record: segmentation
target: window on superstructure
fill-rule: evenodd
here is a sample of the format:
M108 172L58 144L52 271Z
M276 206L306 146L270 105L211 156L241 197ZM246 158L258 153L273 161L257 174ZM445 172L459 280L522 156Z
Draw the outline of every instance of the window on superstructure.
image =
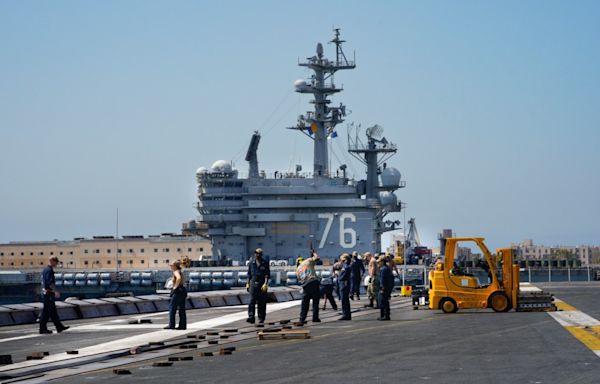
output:
M63 251L60 251L59 254L62 255L63 255Z
M53 255L55 253L51 251L50 254L51 255Z
M156 258L154 261L154 264L158 264L158 260Z
M99 248L98 250L97 248L94 252L94 253L99 254L100 252Z
M106 252L110 254L111 253L111 249L107 249Z
M0 252L0 256L4 256L4 253L2 252Z
M20 255L23 256L24 254L24 252L21 252Z
M140 260L140 263L143 264L145 263L145 260L141 259L143 260Z
M75 263L73 261L69 261L69 265L73 265Z
M44 263L42 262L40 262L40 266L43 266Z
M181 252L181 248L177 248L177 252Z
M122 260L118 260L117 263L119 265L123 264L122 263Z
M192 248L188 248L188 252L192 252Z
M169 248L165 248L164 251L165 252L169 252L170 251Z
M167 259L166 258L165 263L169 263L170 261L171 260Z
M146 251L143 249L144 248L140 249L140 253L144 253Z
M117 251L118 253L122 253L122 249L118 249Z
M24 263L22 262L19 264L22 266L24 266Z
M69 254L72 255L73 255L73 251L70 251Z
M133 264L133 260L129 260L128 262L130 265Z
M88 254L89 250L87 249L85 249L84 252L86 254Z
M14 256L14 252L10 252L12 253L9 255Z
M33 266L33 262L31 260L30 265Z
M30 256L33 256L33 252L30 252Z
M88 265L89 263L86 259L84 262L84 265Z
M129 254L130 253L133 253L133 249L128 249Z
M111 264L111 260L108 260L107 263L109 266Z

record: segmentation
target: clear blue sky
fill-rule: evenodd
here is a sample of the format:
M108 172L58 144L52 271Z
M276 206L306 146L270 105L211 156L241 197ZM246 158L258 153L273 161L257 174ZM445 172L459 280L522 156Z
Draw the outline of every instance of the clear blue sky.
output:
M115 233L115 210L119 207L121 234L148 234L179 231L180 223L195 217L195 169L222 158L234 161L243 172L247 169L241 154L255 128L263 133L259 155L261 169L284 170L299 162L309 169L313 150L307 138L282 128L295 123L296 116L308 108L308 97L293 93L293 81L307 75L296 59L313 55L316 42L330 40L332 26L341 26L348 53L356 50L358 67L335 78L346 90L333 101L344 101L353 112L348 120L368 126L376 123L385 127L387 138L399 145L399 153L390 164L400 169L409 186L398 194L408 205L407 217L415 216L423 239L431 243L441 228L452 228L460 235L487 236L491 248L528 238L547 244L600 243L600 1L507 1L371 2L359 1L221 1L0 1L0 241L61 239ZM345 127L341 128L337 145L345 146Z

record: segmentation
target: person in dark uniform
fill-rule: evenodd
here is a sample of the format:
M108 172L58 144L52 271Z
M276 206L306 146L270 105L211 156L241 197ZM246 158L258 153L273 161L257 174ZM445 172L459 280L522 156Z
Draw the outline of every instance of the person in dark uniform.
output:
M312 300L312 322L320 322L319 314L320 284L316 272L315 265L320 258L318 254L311 250L311 257L308 258L301 263L296 270L296 275L299 283L302 284L302 296L301 309L299 319L300 323L305 323L309 308L310 301Z
M58 334L70 328L62 324L59 318L56 307L55 300L60 297L60 293L56 290L54 270L53 270L59 262L58 258L55 256L49 257L49 264L43 269L41 278L42 284L43 308L39 322L39 334L49 334L53 333L47 327L48 320L51 319L55 326Z
M255 308L258 304L258 313L259 323L263 324L266 317L266 310L268 286L270 281L270 272L269 261L263 257L263 251L261 248L257 248L248 265L248 271L247 275L248 280L246 287L251 296L251 299L248 308L248 317L247 322L253 324L255 323Z
M378 261L380 268L380 289L379 296L380 316L377 320L390 320L390 300L392 291L394 287L394 277L390 267L387 264L388 261L387 256L382 256Z
M172 329L185 330L187 326L186 307L186 303L187 291L184 285L183 276L181 269L181 264L179 260L173 262L170 266L173 273L173 286L170 294L171 296L169 307L169 325L163 329ZM175 316L177 311L179 311L179 326L175 329Z
M356 294L357 300L360 300L360 288L362 280L362 275L364 274L365 270L364 264L361 259L358 258L358 253L354 252L353 255L351 265L351 295L350 297L353 301Z
M343 315L339 320L351 320L351 312L349 294L350 296L351 275L350 256L346 253L341 256L342 266L339 274L338 281L340 285L341 303L342 307Z
M320 293L321 297L324 301L323 310L325 310L327 301L328 299L331 304L333 310L337 311L337 305L333 296L334 284L332 276L321 278L320 287Z

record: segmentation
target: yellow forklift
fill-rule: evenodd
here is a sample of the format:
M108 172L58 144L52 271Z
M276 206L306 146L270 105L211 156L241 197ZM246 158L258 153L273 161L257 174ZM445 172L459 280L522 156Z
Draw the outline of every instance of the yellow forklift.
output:
M512 309L519 311L549 311L556 310L551 294L544 292L521 292L519 288L519 266L513 263L513 251L510 247L497 249L495 255L491 254L484 242L484 238L476 237L444 239L445 256L437 261L433 270L429 272L429 309L440 309L446 313L455 313L458 309L481 308L490 308L497 312L506 312ZM458 253L461 246L469 246L480 250L481 259L477 263L475 269L484 274L477 275L466 271L458 262Z

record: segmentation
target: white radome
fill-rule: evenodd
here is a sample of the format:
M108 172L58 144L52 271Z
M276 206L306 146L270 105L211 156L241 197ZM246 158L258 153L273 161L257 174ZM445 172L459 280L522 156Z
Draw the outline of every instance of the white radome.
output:
M297 90L301 90L306 88L307 86L307 85L306 81L302 79L299 79L294 82L294 88Z
M213 172L230 172L232 171L232 167L230 163L228 161L224 160L217 160L217 161L213 163L212 167L211 167Z
M205 167L199 167L196 172L197 175L203 175L207 173L208 173L208 169Z
M382 186L387 187L396 187L400 185L401 175L400 171L398 169L391 167L387 167L389 168L384 169L381 174L381 178Z
M385 207L393 207L397 205L397 197L393 192L383 191L384 192L380 192L379 196L381 204Z

